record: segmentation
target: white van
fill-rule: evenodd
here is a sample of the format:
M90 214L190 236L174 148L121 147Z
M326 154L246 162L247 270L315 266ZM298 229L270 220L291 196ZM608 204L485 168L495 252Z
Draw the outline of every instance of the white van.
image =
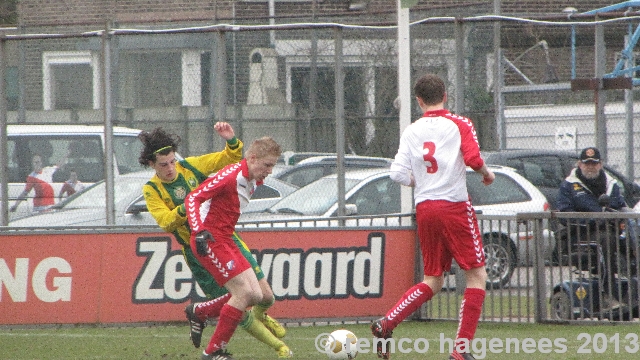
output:
M26 177L33 171L32 162L32 157L37 154L41 156L44 167L58 167L54 169L49 168L53 173L52 177L54 193L57 202L59 193L65 181L69 179L69 171L73 170L77 173L78 179L87 186L104 178L104 126L76 125L25 125L9 124L7 128L8 149L9 207L13 205L16 199L25 188ZM115 166L114 173L118 175L141 170L138 158L142 148L142 144L137 137L141 130L122 127L113 127L113 145L115 156L114 162ZM11 218L22 216L32 212L34 192L30 191L28 200L21 202L16 211L9 214Z

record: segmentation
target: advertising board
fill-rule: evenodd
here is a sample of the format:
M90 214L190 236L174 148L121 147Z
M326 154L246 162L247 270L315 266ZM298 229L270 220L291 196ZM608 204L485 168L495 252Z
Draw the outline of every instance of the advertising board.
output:
M204 299L204 295L193 279L175 239L164 233L37 233L25 233L0 234L0 324L130 323L184 320L183 308L190 302ZM382 315L414 281L415 230L315 230L291 231L246 231L241 234L264 271L278 301L270 311L271 315L283 319L359 317Z

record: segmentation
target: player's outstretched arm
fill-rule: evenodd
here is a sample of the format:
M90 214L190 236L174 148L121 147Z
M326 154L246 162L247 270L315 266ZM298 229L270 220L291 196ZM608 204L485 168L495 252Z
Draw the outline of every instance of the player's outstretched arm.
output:
M234 131L232 127L229 123L225 122L217 122L214 126L214 128L219 135L226 140L231 140L235 135Z

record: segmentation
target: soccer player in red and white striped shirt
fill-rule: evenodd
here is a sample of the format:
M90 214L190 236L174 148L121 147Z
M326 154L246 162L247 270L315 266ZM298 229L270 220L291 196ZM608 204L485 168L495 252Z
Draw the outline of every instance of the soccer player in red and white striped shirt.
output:
M190 246L198 261L213 277L217 284L225 287L232 295L220 311L219 320L211 339L202 356L202 360L221 359L232 359L225 349L236 328L244 316L245 309L272 299L271 289L262 288L250 264L241 252L233 239L234 230L242 209L246 206L255 190L271 172L281 152L281 148L272 138L264 137L253 142L247 151L245 159L235 164L229 165L205 180L187 196L185 203L187 218L191 231ZM292 355L288 352L285 357Z
M399 148L391 168L391 179L404 185L414 187L417 225L424 265L424 277L422 282L409 289L384 317L374 322L371 327L374 336L381 338L390 338L395 327L441 290L444 282L444 272L449 270L453 258L465 272L467 285L461 305L460 320L453 353L449 359L464 360L474 359L469 350L478 323L485 295L485 283L487 278L482 240L477 221L466 187L466 166L483 175L483 184L490 185L496 176L485 164L481 157L475 129L470 119L450 113L444 107L447 97L443 80L434 74L426 74L416 81L414 90L417 101L424 113L422 117L407 127L401 136ZM389 350L381 346L384 342L377 342L378 357L389 359Z

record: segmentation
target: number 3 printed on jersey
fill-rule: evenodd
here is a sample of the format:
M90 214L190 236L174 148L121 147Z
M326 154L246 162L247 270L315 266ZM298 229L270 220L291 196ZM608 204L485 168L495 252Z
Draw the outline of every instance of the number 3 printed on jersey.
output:
M427 173L431 174L437 172L438 168L437 162L434 156L436 148L435 143L431 142L425 142L423 145L423 158L426 164Z

